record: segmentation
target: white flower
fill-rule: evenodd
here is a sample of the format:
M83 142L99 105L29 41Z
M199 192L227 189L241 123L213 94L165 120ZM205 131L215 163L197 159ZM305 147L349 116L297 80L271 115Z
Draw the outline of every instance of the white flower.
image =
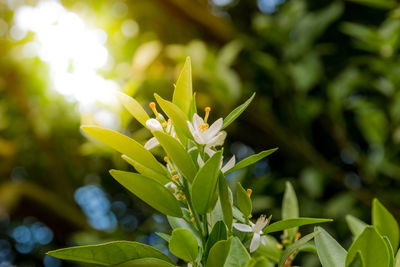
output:
M222 117L217 120L210 126L208 125L207 121L210 110L210 108L205 108L206 114L204 120L197 114L195 113L193 116L192 122L187 121L190 131L193 137L198 144L203 145L207 147L211 147L218 146L222 145L225 139L226 135L226 131L220 131L222 127L223 123Z
M224 173L228 171L229 170L234 167L234 166L236 162L234 154L231 158L221 169L222 173ZM204 162L200 155L200 153L197 158L197 162L200 168L204 166L205 163ZM206 152L211 158L211 156L216 153L210 149L208 150L211 151L212 151L212 153L208 152L206 148ZM223 157L221 160L221 167L223 162Z
M157 119L151 118L146 121L146 126L152 131L163 131L163 128L161 124Z
M160 131L165 132L169 134L175 138L177 138L174 128L170 119L162 124L156 119L151 118L146 121L146 125L149 130L154 131ZM159 141L154 137L153 137L148 140L144 146L147 150L150 150L159 145ZM166 124L165 130L164 131L163 125Z
M257 250L261 242L265 245L265 241L266 237L265 236L261 236L263 228L267 225L269 221L268 220L265 215L261 215L257 220L255 224L251 223L250 221L250 226L245 224L235 223L233 225L236 229L242 232L253 232L253 237L251 241L250 247L250 251L251 253Z

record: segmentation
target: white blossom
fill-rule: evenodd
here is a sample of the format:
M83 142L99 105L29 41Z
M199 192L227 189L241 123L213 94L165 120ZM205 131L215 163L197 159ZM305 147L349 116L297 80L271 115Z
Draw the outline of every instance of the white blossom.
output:
M221 118L217 119L210 127L207 123L205 119L204 121L198 114L194 114L193 117L192 122L187 121L190 131L197 144L204 145L207 147L212 147L219 146L223 144L226 137L226 131L220 131L222 127L223 123L223 119ZM207 119L207 114L206 117Z
M263 232L262 231L264 228L268 223L269 222L265 215L261 215L257 220L255 224L251 222L250 221L250 226L245 224L238 223L234 223L233 226L238 230L242 232L251 232L254 234L253 235L250 246L250 251L251 253L257 250L261 242L265 245L266 240L265 242L266 237L265 236L261 236Z

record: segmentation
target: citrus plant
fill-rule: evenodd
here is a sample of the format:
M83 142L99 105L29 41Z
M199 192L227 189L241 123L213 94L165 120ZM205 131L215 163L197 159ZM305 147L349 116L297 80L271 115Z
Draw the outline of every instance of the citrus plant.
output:
M315 246L309 242L323 230L318 230L301 238L298 230L299 226L332 221L327 219L299 217L299 211L296 194L290 183L286 183L286 189L283 197L282 220L272 223L272 216L261 215L258 219L252 217L252 190L243 188L238 182L235 197L228 185L226 175L255 163L275 152L277 148L266 150L237 162L234 156L226 161L223 155L223 145L227 134L224 130L245 110L254 98L254 94L245 102L236 108L225 118L219 118L214 123L209 122L210 107L205 108L203 118L197 111L195 95L192 88L191 65L188 57L176 84L171 102L155 94L155 101L149 104L154 114L153 119L136 100L122 93L118 93L118 98L125 107L154 136L143 145L131 138L114 131L96 126L81 126L86 133L122 153L122 158L134 167L137 173L117 170L110 170L111 176L127 189L156 210L166 215L172 229L172 233L158 233L160 237L167 241L170 252L189 266L217 267L250 266L289 266L300 251L315 251ZM169 256L148 245L130 241L116 241L102 244L66 248L48 252L51 256L62 259L108 266L154 266L165 267L178 265ZM165 154L162 163L150 152L157 146L161 146ZM284 231L279 242L270 233Z

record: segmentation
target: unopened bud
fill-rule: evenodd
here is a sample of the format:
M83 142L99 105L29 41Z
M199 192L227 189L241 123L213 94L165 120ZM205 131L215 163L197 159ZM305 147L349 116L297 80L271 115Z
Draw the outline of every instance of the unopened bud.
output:
M246 191L248 196L250 197L252 193L252 189L247 189Z
M154 131L163 131L163 128L161 124L158 120L154 119L149 119L146 121L146 125L149 130Z

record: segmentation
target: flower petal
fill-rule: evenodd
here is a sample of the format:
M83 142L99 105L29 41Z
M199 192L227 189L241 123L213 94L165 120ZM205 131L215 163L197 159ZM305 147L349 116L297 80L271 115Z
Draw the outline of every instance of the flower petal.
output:
M230 169L234 167L236 161L235 160L235 156L230 157L232 158L224 165L224 167L220 170L224 173Z
M146 121L146 125L149 130L154 131L163 131L163 128L161 124L158 120L151 118Z
M226 132L224 131L221 132L216 135L216 136L209 140L208 139L207 146L209 146L210 147L223 145L224 141L226 137Z
M189 129L189 130L191 133L196 142L196 143L201 144L205 144L203 140L203 139L199 133L189 121L187 121Z
M248 225L239 223L234 223L233 226L234 227L238 230L242 232L252 232L252 228Z
M267 238L266 236L261 236L261 243L265 246L267 243L266 244Z
M261 237L260 234L256 233L255 232L251 241L250 248L250 253L251 253L257 250L260 245L261 241Z
M204 162L200 155L198 155L197 160L197 162L200 168L204 166Z
M212 157L216 152L208 147L205 147L204 151L208 156Z
M193 120L192 120L194 128L197 129L199 129L200 125L205 122L203 120L196 112L193 116Z
M206 132L207 134L210 138L214 136L221 130L223 124L223 120L224 119L220 118L214 122L209 128Z
M144 147L145 149L150 150L159 145L159 144L158 140L154 137L150 138L145 144Z

